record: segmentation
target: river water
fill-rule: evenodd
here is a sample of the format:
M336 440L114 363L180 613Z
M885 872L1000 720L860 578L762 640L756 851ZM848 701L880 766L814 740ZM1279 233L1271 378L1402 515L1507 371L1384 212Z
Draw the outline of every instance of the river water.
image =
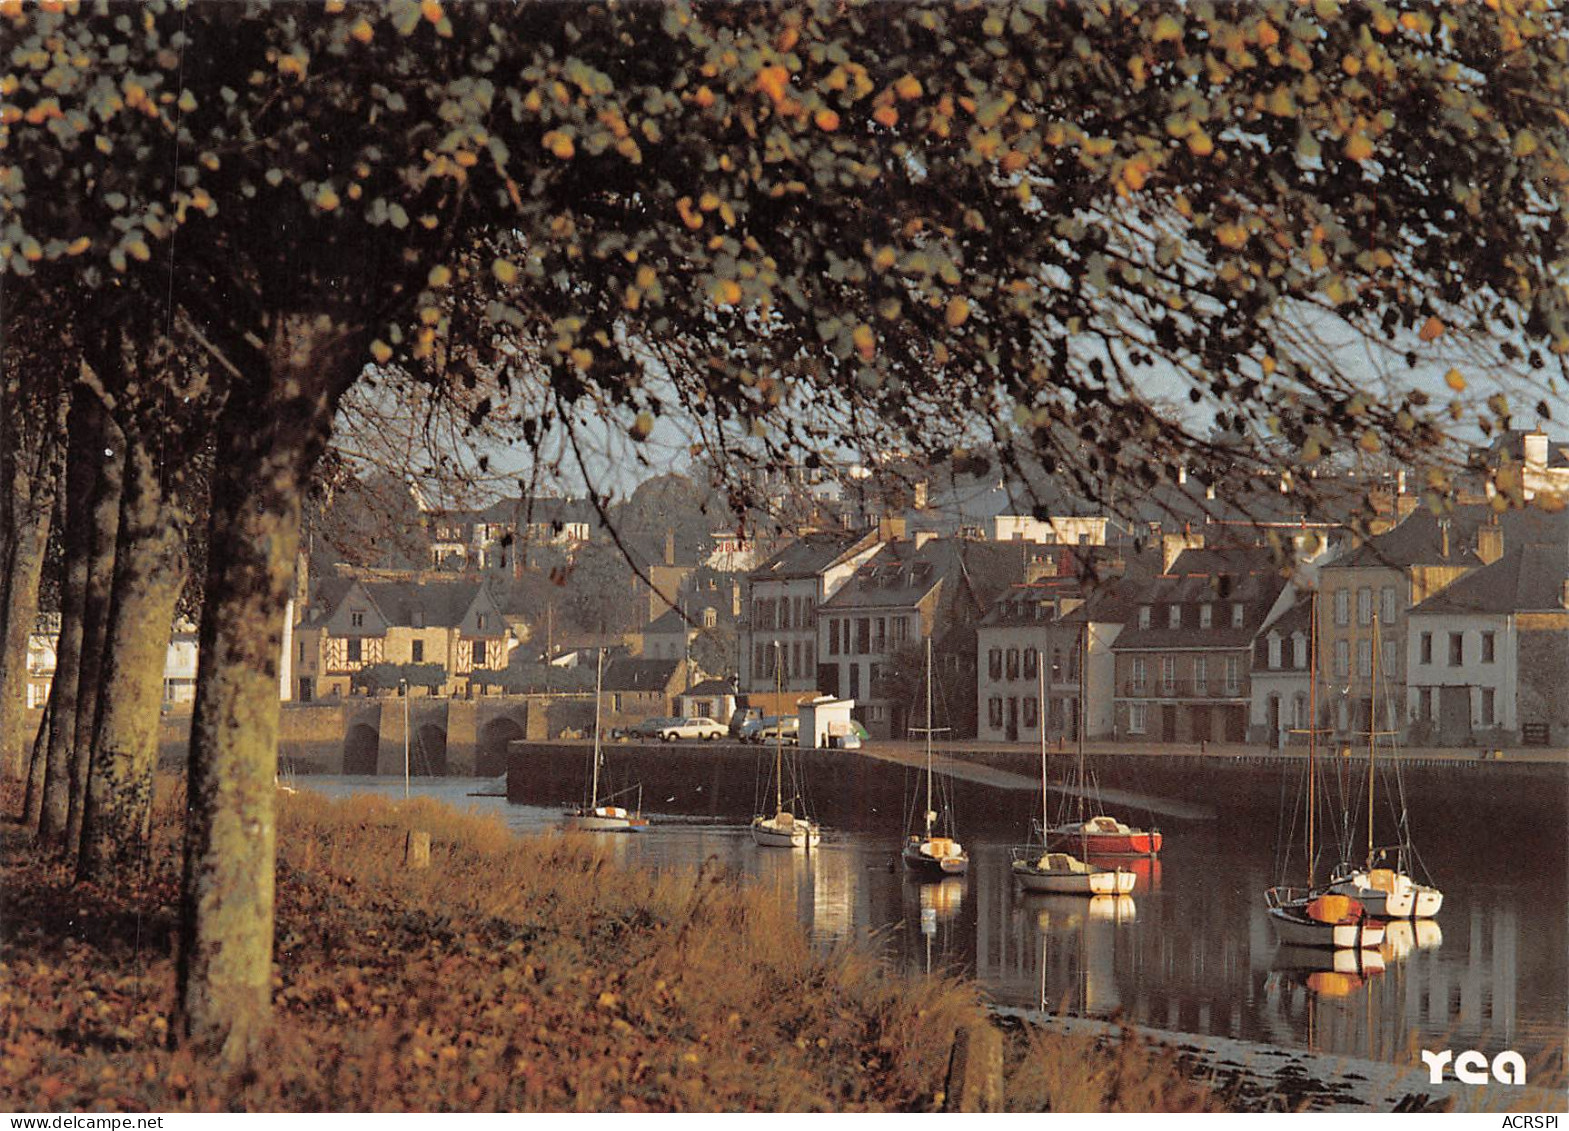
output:
M1155 1028L1245 1039L1410 1065L1422 1049L1517 1050L1528 1060L1531 1082L1563 1079L1569 1019L1569 867L1563 818L1535 817L1512 824L1491 814L1468 825L1459 817L1416 829L1425 862L1446 898L1436 922L1394 925L1381 953L1383 968L1328 970L1325 955L1277 946L1261 897L1274 880L1276 824L1253 810L1229 819L1164 823L1165 847L1158 860L1121 861L1139 874L1134 893L1121 899L1023 895L1008 877L1009 847L1022 840L1037 794L981 802L960 792L971 821L959 830L972 858L967 877L917 882L894 866L907 802L919 787L919 776L894 769L880 789L834 790L817 805L827 829L820 849L811 852L756 848L745 827L756 800L715 789L663 787L646 799L655 827L638 834L599 834L626 867L693 869L709 858L752 877L793 904L803 925L824 945L859 939L914 972L949 972L975 977L998 1003L1130 1021ZM416 777L413 791L500 818L523 836L557 828L564 791L559 775L541 775L526 804L474 793L498 788L498 782ZM296 784L335 796L362 791L402 796L403 782L371 777L304 777ZM1472 798L1456 796L1454 813L1465 814Z

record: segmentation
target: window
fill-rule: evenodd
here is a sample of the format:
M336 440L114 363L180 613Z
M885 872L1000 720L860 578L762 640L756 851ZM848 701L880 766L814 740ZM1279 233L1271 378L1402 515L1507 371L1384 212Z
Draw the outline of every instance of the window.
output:
M1152 620L1152 610L1150 606L1140 606L1138 616L1138 626L1142 629L1147 629L1151 626Z
M1054 646L1052 650L1050 673L1051 680L1055 683L1061 680L1063 676L1063 654L1060 646Z
M1206 603L1199 606L1200 626L1201 629L1211 629L1213 622L1213 604Z
M1308 666L1307 649L1307 639L1299 633L1293 635L1293 667L1300 669Z
M1200 656L1195 658L1193 666L1194 693L1201 694L1207 693L1207 657Z
M755 645L752 670L754 678L761 678L766 675L765 644L759 643Z
M1281 665L1282 643L1279 637L1272 632L1267 639L1268 651L1268 668L1277 670Z
M1226 658L1225 690L1228 695L1237 695L1240 690L1240 657L1233 655Z
M1481 635L1481 662L1488 664L1495 663L1495 644L1496 634L1492 631L1483 631Z
M1432 688L1419 688L1418 696L1417 719L1422 720L1433 719L1433 703Z
M424 640L414 640L411 646L411 661L416 664L424 662Z
M1171 604L1168 609L1168 627L1176 629L1182 627L1182 617L1181 606L1178 604Z
M794 641L791 647L790 669L789 674L792 678L801 676L805 672L802 664L803 654L803 646L801 641Z
M1339 677L1345 677L1349 675L1349 641L1343 639L1334 641L1334 674Z
M364 626L364 612L361 610L351 610L350 617L351 627L359 628Z
M866 618L858 618L856 622L856 652L863 654L870 651L870 620Z
M302 664L306 659L306 643L303 639L299 641L299 660Z
M1130 734L1144 734L1146 730L1146 705L1142 703L1129 703L1128 729Z
M1341 626L1349 625L1349 590L1342 588L1336 590L1334 594L1334 624Z
M883 653L887 651L887 618L881 617L876 618L872 652Z
M883 665L879 663L870 663L868 667L868 695L878 695L882 694Z
M1034 727L1038 725L1039 717L1039 703L1037 697L1025 697L1022 702L1022 722L1025 727Z
M1481 724L1485 726L1491 726L1496 724L1495 707L1495 690L1491 688L1482 688L1481 693Z
M1163 692L1168 695L1172 694L1175 688L1175 658L1170 656L1163 656L1161 660L1161 680Z
M1026 647L1023 652L1023 674L1025 678L1034 679L1039 676L1039 651L1033 647Z
M1243 628L1245 621L1245 605L1238 603L1232 604L1232 618L1231 622L1233 628Z
M1450 632L1448 642L1448 666L1453 667L1463 666L1463 633L1457 632Z
M1002 650L998 648L991 648L988 652L988 675L993 680L1001 680L1003 668Z
M1392 676L1396 673L1398 665L1398 642L1391 639L1382 639L1381 644L1381 652L1379 660L1382 673Z
M1006 658L1007 679L1012 680L1018 679L1020 674L1020 659L1018 647L1007 648Z
M361 662L362 658L362 640L358 638L352 638L347 641L347 658L349 662L354 663Z
M1382 599L1382 605L1380 617L1382 623L1386 625L1392 625L1396 618L1396 588L1387 586L1382 589L1381 595Z
M1143 693L1146 686L1146 671L1145 660L1141 657L1134 657L1131 662L1131 680L1134 693Z
M1429 666L1433 661L1433 634L1429 632L1421 632L1419 640L1419 663Z
M754 627L759 628L767 627L764 623L765 602L761 599L754 599L752 603L753 610L752 617Z
M1357 673L1359 677L1370 677L1372 673L1372 640L1364 639L1358 641L1357 650Z
M993 697L988 700L988 723L993 728L1000 728L1002 724L1002 700L998 697Z
M779 612L779 623L778 627L787 629L792 627L792 602L787 598L782 598L778 600Z
M891 621L891 639L895 646L901 644L907 640L909 623L906 617L897 617Z
M483 632L487 626L487 616L484 614L476 614L476 626L477 630Z
M853 662L849 664L849 697L853 699L860 697L860 665Z
M702 618L702 623L705 628L713 628L717 626L717 611L711 607L703 609Z
M1372 621L1373 603L1371 587L1360 587L1357 592L1357 620L1359 625L1370 625Z

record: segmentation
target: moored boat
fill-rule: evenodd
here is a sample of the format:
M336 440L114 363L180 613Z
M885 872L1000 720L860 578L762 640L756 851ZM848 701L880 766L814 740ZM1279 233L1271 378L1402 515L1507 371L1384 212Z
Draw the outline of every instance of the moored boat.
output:
M603 652L601 649L596 662L595 719L589 794L586 802L563 813L563 824L570 829L593 832L636 831L647 828L650 822L641 813L641 787L637 785L638 805L636 813L611 803L617 795L601 798L599 793L603 754L600 740L601 724L600 704L603 668Z
M1080 822L1072 822L1056 825L1048 831L1053 841L1075 840L1082 844L1085 855L1098 856L1117 856L1121 855L1152 856L1159 854L1164 842L1160 830L1147 830L1131 827L1110 816L1099 815Z
M798 797L793 795L787 804L783 790L784 761L782 748L784 725L774 727L775 763L773 773L775 788L775 805L773 814L761 814L754 817L750 827L753 842L760 847L813 849L821 842L821 827L807 816L795 814L793 807ZM776 664L778 694L782 699L782 677L783 667L782 660Z
M934 797L932 702L933 685L931 643L929 637L926 644L926 775L926 799L923 834L910 834L902 849L901 858L905 867L913 873L930 876L947 876L962 875L967 871L969 859L961 844L951 836L939 836L935 831L939 814L933 809Z
M1011 875L1025 892L1094 896L1126 895L1133 891L1136 880L1135 874L1119 869L1107 869L1082 861L1067 853L1049 852L1032 857L1016 850L1011 865Z
M1384 924L1371 917L1359 902L1346 896L1287 887L1275 887L1266 891L1266 904L1271 923L1282 945L1299 947L1360 950L1378 947L1384 940Z

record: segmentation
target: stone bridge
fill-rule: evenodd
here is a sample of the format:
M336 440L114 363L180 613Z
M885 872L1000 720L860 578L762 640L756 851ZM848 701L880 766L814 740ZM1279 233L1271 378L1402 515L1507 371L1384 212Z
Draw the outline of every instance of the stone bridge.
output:
M402 776L405 752L405 705L407 701L409 767L412 774L494 777L505 772L509 741L545 738L547 697L519 695L456 699L432 698L354 698L282 705L279 764L302 773L380 774ZM160 763L169 769L184 765L191 718L189 709L164 716L160 747Z

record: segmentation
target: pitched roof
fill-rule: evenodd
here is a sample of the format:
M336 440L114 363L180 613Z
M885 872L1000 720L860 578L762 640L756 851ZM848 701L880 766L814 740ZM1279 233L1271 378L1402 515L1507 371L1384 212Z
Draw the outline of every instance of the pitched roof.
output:
M1416 566L1474 566L1482 564L1471 548L1475 543L1477 529L1482 526L1480 508L1456 508L1456 513L1441 519L1425 506L1416 509L1401 523L1334 560L1323 564L1325 569L1378 567L1400 569Z
M1562 547L1527 545L1505 553L1500 559L1459 579L1439 593L1414 607L1410 615L1445 614L1505 614L1513 612L1562 610L1565 581L1569 579L1569 552Z
M681 694L689 696L698 695L732 695L736 694L736 688L730 680L714 678L704 680L685 689Z
M603 690L607 692L634 692L665 691L682 660L669 659L616 658L605 668L603 679Z
M934 538L918 546L913 539L887 543L853 575L825 605L830 608L906 608L914 606L946 580L957 590L961 582L967 585L982 608L988 607L1007 586L1023 576L1031 543L1003 543Z
M1112 649L1206 648L1233 649L1250 646L1260 624L1287 582L1269 549L1262 547L1191 549L1179 555L1168 572L1151 580L1136 592L1136 604L1156 608L1148 628L1139 628L1136 620L1121 632ZM1187 606L1218 603L1210 628L1201 628ZM1174 604L1184 606L1183 624L1171 628L1165 610ZM1243 624L1234 626L1229 606L1236 604L1244 606Z
M365 582L362 586L390 625L413 626L418 618L426 627L457 627L480 592L481 586L478 582L453 581L449 582Z
M785 546L746 575L752 581L814 577L832 566L867 536L865 532L827 531L806 534Z

